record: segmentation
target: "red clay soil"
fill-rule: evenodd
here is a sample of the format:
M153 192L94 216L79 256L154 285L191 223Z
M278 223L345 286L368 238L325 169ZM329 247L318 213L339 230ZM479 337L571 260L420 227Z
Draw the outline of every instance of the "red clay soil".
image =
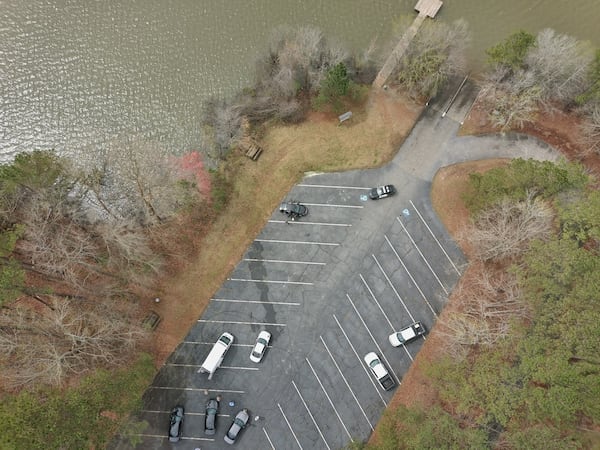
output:
M534 121L526 123L522 129L516 129L512 131L531 135L536 137L558 149L569 161L580 161L598 179L600 175L600 158L598 154L586 152L585 147L580 141L580 126L583 119L575 114L568 114L558 110L539 113ZM485 120L486 114L481 105L476 102L469 114L462 128L464 134L484 134L497 133L501 130L492 126Z

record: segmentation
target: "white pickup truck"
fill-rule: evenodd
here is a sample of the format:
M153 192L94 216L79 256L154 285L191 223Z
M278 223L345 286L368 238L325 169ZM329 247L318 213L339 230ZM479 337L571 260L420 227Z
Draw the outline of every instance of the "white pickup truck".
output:
M389 390L395 387L396 383L390 375L388 371L375 352L371 352L364 356L365 363L367 364L377 380L384 390Z
M234 338L232 334L226 332L222 334L214 345L198 371L198 373L208 373L208 379L210 380L221 364L227 352L231 346L234 340Z
M421 322L416 322L396 332L392 333L389 337L389 341L392 346L398 347L407 343L426 333L426 329Z

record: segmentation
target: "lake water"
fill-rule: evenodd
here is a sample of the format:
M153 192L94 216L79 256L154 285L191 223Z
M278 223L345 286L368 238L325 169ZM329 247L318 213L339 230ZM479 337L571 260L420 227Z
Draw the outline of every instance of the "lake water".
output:
M350 49L365 49L375 38L381 45L389 39L395 18L402 15L413 15L414 0L127 0L0 0L0 158L5 159L18 152L36 149L56 149L83 148L92 153L113 140L139 138L160 142L168 152L188 151L199 146L202 101L209 95L225 95L250 83L255 56L264 49L273 28L283 24L314 25ZM484 50L521 27L533 33L547 26L600 45L600 0L446 0L438 18L444 20L467 19L474 36L471 54L474 67L480 67Z

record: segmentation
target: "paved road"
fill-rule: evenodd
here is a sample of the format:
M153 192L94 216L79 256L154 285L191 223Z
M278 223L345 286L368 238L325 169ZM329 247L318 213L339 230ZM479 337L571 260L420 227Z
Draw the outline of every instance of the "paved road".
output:
M460 161L502 156L556 159L556 152L546 145L527 136L459 137L455 136L477 93L468 82L447 111L448 102L454 93L453 89L430 104L392 162L380 169L308 176L285 197L301 201L311 210L308 216L288 224L276 210L182 343L176 349L145 394L141 418L149 423L138 449L228 449L222 437L239 408L249 408L252 418L236 446L246 449L339 449L352 440L367 440L394 393L380 389L362 359L368 351L377 351L397 382L401 381L423 342L422 338L401 348L392 348L386 338L392 331L419 320L430 330L467 262L432 210L429 198L431 179L440 167ZM235 335L235 343L211 381L196 371L215 341L224 330ZM186 406L186 419L182 440L175 445L165 439L169 408L177 404ZM208 437L203 434L204 406L208 398L222 395L217 435ZM273 333L273 339L263 362L255 365L247 358L257 335L263 328ZM392 182L399 191L396 196L378 201L366 201L368 187ZM127 442L115 442L113 448L128 448Z

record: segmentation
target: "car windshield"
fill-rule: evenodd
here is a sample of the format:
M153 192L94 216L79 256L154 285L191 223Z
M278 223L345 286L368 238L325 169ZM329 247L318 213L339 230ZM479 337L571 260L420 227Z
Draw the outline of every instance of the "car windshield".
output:
M260 337L257 341L258 344L267 345L267 343L265 339L261 338Z
M219 339L227 345L231 342L229 338L227 336L223 336Z
M379 360L378 359L374 359L370 364L370 367L373 368L379 364Z

